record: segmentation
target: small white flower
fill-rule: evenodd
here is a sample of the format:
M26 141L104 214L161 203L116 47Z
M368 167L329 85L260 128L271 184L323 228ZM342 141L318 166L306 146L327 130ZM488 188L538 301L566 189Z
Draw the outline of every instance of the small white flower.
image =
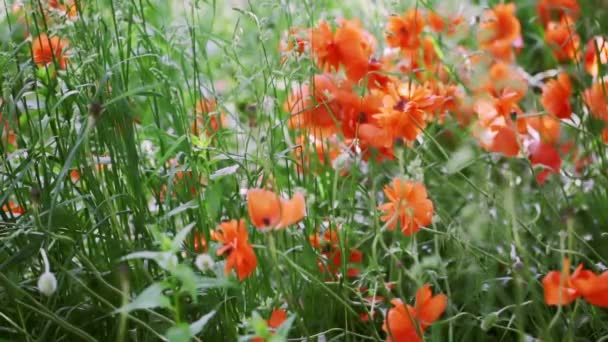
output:
M57 280L53 273L49 272L44 272L40 277L38 281L38 288L41 293L47 296L51 296L56 290L57 286Z
M215 263L211 256L207 254L200 254L196 257L195 262L195 264L198 269L203 272L211 269L214 267Z

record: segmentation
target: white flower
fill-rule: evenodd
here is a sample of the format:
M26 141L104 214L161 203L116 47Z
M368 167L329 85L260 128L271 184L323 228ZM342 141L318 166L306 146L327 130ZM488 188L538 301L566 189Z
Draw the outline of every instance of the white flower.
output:
M200 254L196 257L195 262L195 264L198 269L203 272L205 271L213 268L215 263L213 259L207 254Z

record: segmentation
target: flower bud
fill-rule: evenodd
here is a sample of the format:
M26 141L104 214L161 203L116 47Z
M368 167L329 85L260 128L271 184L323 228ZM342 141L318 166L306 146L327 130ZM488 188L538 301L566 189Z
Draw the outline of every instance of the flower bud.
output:
M49 272L44 272L40 277L38 281L38 288L41 293L47 296L51 296L56 290L57 286L57 280L53 273Z

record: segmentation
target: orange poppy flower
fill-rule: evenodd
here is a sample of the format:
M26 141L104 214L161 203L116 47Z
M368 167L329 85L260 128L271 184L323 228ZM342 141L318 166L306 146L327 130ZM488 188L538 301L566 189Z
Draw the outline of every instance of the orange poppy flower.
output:
M583 99L591 114L596 118L608 123L608 80L600 81L602 80L596 82L588 89L583 92Z
M398 226L404 234L408 236L417 233L421 227L429 225L432 221L434 210L433 204L428 198L427 191L423 184L410 181L404 181L399 178L394 178L390 186L384 186L384 192L389 202L382 204L377 208L385 213L380 217L383 222L387 222L387 226L389 230L393 230Z
M245 222L242 218L241 220L233 220L221 223L211 234L212 239L223 244L215 253L219 256L225 254L227 255L224 272L227 276L233 268L236 270L239 280L243 280L252 274L257 266L257 259L252 246L248 241L248 232Z
M340 20L339 26L334 34L328 22L322 21L316 28L312 29L310 38L312 53L320 67L326 72L339 70L339 64L344 64L347 70L347 74L351 74L355 78L359 79L366 74L360 70L365 69L370 56L374 49L376 44L375 40L372 35L363 30L359 22L355 20Z
M478 39L480 45L482 49L491 51L494 56L502 59L511 60L511 53L513 45L520 39L521 31L521 26L515 14L516 8L515 3L497 4L494 8L484 12L479 28Z
M570 261L566 258L563 264L563 272L553 271L549 272L543 279L543 285L546 305L567 305L581 296L592 305L603 307L608 307L608 271L604 272L600 275L597 275L591 271L584 269L582 263L578 266L572 276L570 274Z
M338 276L343 264L342 259L342 251L337 230L327 229L323 235L317 234L310 235L309 240L312 246L321 250L322 259L317 260L320 272L329 272L335 276ZM349 277L356 277L361 271L353 264L360 264L363 259L363 253L359 250L351 247L346 258L346 275Z
M283 54L289 53L294 50L299 54L301 54L305 51L307 39L304 37L303 30L299 28L294 27L284 34L282 39L279 44L279 52Z
M80 172L79 170L75 169L74 169L70 171L70 178L73 183L75 183L79 181L81 177Z
M51 9L57 10L66 14L72 19L78 16L78 10L74 0L49 0L48 4Z
M496 100L481 99L476 102L474 107L479 119L475 125L474 134L482 147L491 152L501 153L508 157L514 157L519 153L520 149L519 141L515 125L509 116L501 114L497 109Z
M221 128L225 124L224 113L217 110L217 102L213 99L202 99L197 104L195 113L196 117L191 126L191 132L197 136L201 134L201 129L204 128L207 136L210 136Z
M398 48L411 51L417 49L421 43L420 35L424 29L425 23L424 15L416 9L410 9L401 16L394 15L389 18L386 30L386 40L389 47Z
M537 174L537 180L539 184L543 184L550 173L559 173L562 160L557 149L552 145L548 143L540 141L534 141L528 147L530 163L534 166L540 165L544 170Z
M207 245L207 241L204 236L202 232L198 231L195 231L193 235L193 248L196 253L207 253L208 248Z
M388 312L382 328L387 334L387 342L410 342L421 341L421 337L418 333L424 334L424 330L429 326L443 314L447 305L447 297L444 293L433 296L430 285L426 284L416 292L416 301L415 308L409 305L405 305L400 299L394 299L390 302L394 305Z
M272 191L261 189L250 189L247 193L247 200L249 216L253 224L259 229L281 229L298 222L303 219L306 213L304 194L297 192L290 200L281 198Z
M451 18L444 17L434 11L429 11L427 17L429 26L432 30L436 32L441 33L445 32L448 36L456 33L458 27L463 25L465 23L465 19L462 15L458 15Z
M56 62L60 69L65 69L67 65L67 62L65 50L67 48L68 44L67 40L62 40L57 36L49 37L45 34L42 34L34 39L32 45L33 58L35 63L39 66L43 67Z
M545 33L545 41L552 50L555 57L559 62L563 62L573 60L579 60L579 54L580 38L576 31L572 19L565 16L558 22L550 22L547 26Z
M565 15L570 17L574 19L578 19L580 12L580 7L577 0L540 0L537 5L537 10L542 22L546 25L548 23L553 20L561 18Z
M561 131L561 123L559 119L549 115L539 115L525 118L518 118L517 121L520 134L527 134L529 129L532 129L539 134L541 141L551 144L555 144L559 140Z
M599 64L603 65L608 64L608 41L603 37L598 36L591 39L587 44L585 49L584 58L584 65L587 72L593 76L598 76L599 70Z
M578 298L579 294L572 284L569 268L570 268L570 263L568 259L564 259L564 263L563 272L555 271L549 272L542 280L544 291L545 303L548 305L567 305L569 304Z
M580 265L571 278L571 282L581 296L588 302L593 305L601 307L608 307L608 271L603 272L601 275L597 275L591 271L582 269L582 265Z
M383 99L383 105L379 113L374 116L380 126L387 130L394 138L403 138L409 141L414 141L421 132L426 126L427 115L435 110L443 103L443 99L431 93L429 89L409 83L403 83L396 86L393 85Z
M14 215L21 215L25 213L25 209L14 202L9 200L8 203L2 206L2 211L9 213L7 212L9 212Z
M602 131L602 138L605 144L608 144L608 128L604 128Z
M565 119L570 118L572 111L570 101L570 97L572 93L572 87L568 75L564 73L558 75L557 80L551 80L544 85L541 102L545 110L549 113L561 119Z
M271 330L271 334L274 334L274 330L275 332L287 319L287 312L283 309L274 309L271 314L270 318L266 321L268 326ZM252 342L265 342L265 338L257 337L252 340Z
M285 105L285 110L291 114L289 122L289 127L293 129L298 128L311 130L310 133L317 137L328 137L338 132L338 128L339 116L342 112L342 107L338 100L342 93L351 93L351 83L344 81L340 81L330 74L318 74L313 77L312 84L305 84L293 90L289 96Z

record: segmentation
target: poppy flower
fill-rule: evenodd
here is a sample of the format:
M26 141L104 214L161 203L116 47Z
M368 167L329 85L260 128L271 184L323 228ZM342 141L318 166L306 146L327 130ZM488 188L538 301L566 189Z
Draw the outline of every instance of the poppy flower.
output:
M67 65L67 61L65 51L68 45L67 40L62 40L57 36L49 37L45 34L42 34L34 39L32 45L33 58L35 63L39 66L43 67L56 62L58 67L61 69L65 69Z
M591 39L587 44L585 49L584 58L584 65L587 72L593 76L598 76L599 72L599 65L604 65L608 63L608 41L603 37L598 36Z
M529 154L529 159L533 166L541 166L544 170L537 174L537 180L539 184L543 184L550 173L559 173L562 160L557 149L551 144L540 141L534 141L528 146Z
M552 51L557 61L564 62L579 59L579 54L580 38L575 29L574 24L571 18L564 16L559 22L555 21L548 23L545 33L545 41Z
M608 144L608 128L604 128L602 131L602 138L605 144Z
M588 302L593 305L601 307L608 307L608 271L603 272L601 275L597 275L591 271L582 269L581 264L572 276L571 283L581 296Z
M481 146L490 152L500 153L508 157L514 157L519 153L520 147L518 135L514 124L509 116L501 114L497 109L497 101L494 99L480 99L476 102L474 107L479 119L475 124L474 133Z
M478 40L482 49L491 51L494 56L502 59L511 60L511 53L513 45L520 39L521 33L521 26L515 14L516 8L515 4L510 3L496 5L495 7L484 12L479 27Z
M196 117L191 126L191 132L197 136L201 134L201 129L204 128L207 136L219 131L225 124L224 113L217 110L217 102L213 99L202 99L197 103L195 113Z
M223 244L216 252L217 256L226 255L225 269L224 271L227 276L233 268L237 272L238 280L243 280L252 274L257 266L257 259L252 246L248 241L248 232L245 222L242 218L241 220L233 220L221 223L211 234L212 239Z
M282 54L286 54L290 52L295 50L299 54L304 53L306 46L307 39L303 33L303 30L299 28L291 28L288 32L284 33L283 38L279 44L279 52Z
M423 184L411 181L404 181L399 178L395 178L390 185L384 186L384 192L390 202L382 204L377 208L384 213L380 218L384 223L386 221L388 230L393 230L398 226L404 234L408 236L417 233L421 227L431 224L434 211L433 203L428 198L427 191Z
M411 9L400 16L394 15L389 18L386 28L386 39L388 46L395 48L399 48L403 50L409 51L417 49L421 43L421 34L425 26L425 22L424 15L416 9Z
M456 33L458 27L465 25L465 18L461 15L457 15L451 18L442 16L438 13L434 11L429 11L427 18L429 26L432 30L438 33L443 33L445 32L448 36Z
M296 139L296 148L293 149L295 159L298 172L302 173L307 172L320 172L325 169L317 166L325 166L327 161L333 168L335 159L345 152L343 147L337 136L334 135L326 139L318 139L313 136L300 135Z
M387 342L414 342L422 340L418 333L424 334L424 330L442 315L447 305L447 297L444 293L433 296L430 285L426 284L416 292L416 301L415 308L409 305L405 305L400 299L393 299L390 303L394 306L388 312L382 328L387 334Z
M271 334L274 334L274 330L275 332L287 319L287 312L283 309L274 309L271 314L270 318L266 321L267 325L271 330ZM252 342L265 342L265 338L257 337L252 340Z
M6 213L10 213L14 215L21 215L25 213L25 209L13 201L8 200L7 204L6 204L2 206L2 211Z
M427 116L441 105L444 100L434 95L429 90L423 87L407 83L403 83L398 85L393 85L383 99L383 105L379 113L374 116L380 126L384 128L395 138L403 138L408 141L414 141L421 132L426 126L426 122Z
M340 245L340 241L337 229L327 229L323 235L317 234L312 234L309 238L312 247L320 249L322 258L318 260L318 265L321 272L328 272L336 276L338 276L344 264L342 260L343 254L343 250ZM361 271L354 265L362 263L363 258L363 254L359 249L351 248L346 256L346 275L349 277L356 277Z
M531 129L537 132L540 138L540 140L549 144L555 144L559 140L561 131L561 123L559 119L549 115L537 115L524 118L517 118L517 122L520 134L527 134Z
M333 32L329 23L322 21L317 27L312 29L310 38L312 54L320 67L326 72L339 70L340 63L344 65L348 74L355 78L359 79L365 74L364 70L376 44L375 40L372 35L364 30L358 21L354 20L345 20L340 20L338 28Z
M537 5L537 11L541 19L542 23L546 25L548 23L553 20L561 18L565 15L570 17L574 19L578 19L580 12L580 7L577 0L540 0Z
M247 202L249 215L252 223L259 229L281 229L298 222L303 219L306 213L306 209L304 195L298 192L290 199L283 199L273 192L269 190L259 189L250 189L247 193Z
M316 137L326 138L338 132L339 115L342 113L342 106L339 100L344 93L348 94L353 92L351 83L345 80L339 80L331 74L319 74L314 76L311 84L306 84L294 89L288 98L285 104L285 110L291 114L289 122L289 127L293 129L298 128L307 130Z
M563 272L551 271L542 280L544 290L545 302L548 305L567 305L582 296L590 304L602 307L608 307L608 271L598 275L589 270L585 270L582 264L577 267L574 273L570 276L570 261L566 258L563 263Z
M608 80L601 81L601 80L592 84L592 86L583 92L583 99L592 116L605 122L608 123Z
M74 0L49 0L48 3L49 8L55 10L59 11L66 14L69 18L73 19L78 16L78 10L76 4Z
M568 75L564 73L558 75L557 80L551 80L544 85L541 102L545 110L549 113L561 119L565 119L570 118L572 111L570 101L570 97L572 93L572 87Z
M195 231L193 235L193 248L196 253L207 253L207 249L208 249L207 245L207 241L204 236L202 232L198 231Z

